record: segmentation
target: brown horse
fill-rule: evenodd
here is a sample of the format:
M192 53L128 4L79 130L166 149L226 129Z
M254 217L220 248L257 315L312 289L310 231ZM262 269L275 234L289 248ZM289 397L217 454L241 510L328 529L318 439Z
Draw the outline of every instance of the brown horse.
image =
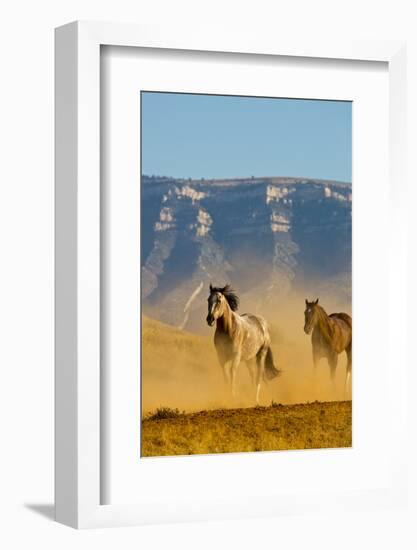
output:
M206 319L209 326L213 326L216 321L216 328L214 339L217 355L224 374L225 381L230 385L232 396L235 396L235 386L237 369L241 361L246 361L253 382L256 388L256 403L259 404L259 394L262 379L271 380L281 373L275 366L270 345L270 337L267 322L261 316L249 314L240 315L236 313L239 303L238 297L229 285L221 288L212 287L210 283L210 293L208 299L208 314ZM256 359L256 373L252 370Z
M314 367L316 367L319 360L323 357L327 359L330 369L330 375L333 383L339 354L345 351L347 355L347 361L345 381L345 391L349 379L351 375L352 365L352 319L347 313L334 313L328 316L325 311L318 303L318 299L310 303L306 298L305 320L304 330L306 334L312 334L312 346Z

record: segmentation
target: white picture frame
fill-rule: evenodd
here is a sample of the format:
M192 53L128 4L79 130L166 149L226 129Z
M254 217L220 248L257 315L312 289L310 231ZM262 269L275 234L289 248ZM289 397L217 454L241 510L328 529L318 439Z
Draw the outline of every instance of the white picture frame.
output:
M100 46L106 45L198 51L239 53L343 60L382 61L388 63L389 77L389 119L390 191L393 202L396 240L406 234L405 206L401 197L405 186L404 166L405 136L405 44L401 42L371 41L330 43L297 39L291 44L273 36L248 35L238 30L212 33L211 29L193 29L185 36L169 28L107 23L75 22L56 29L56 288L56 471L56 490L55 501L57 521L77 528L115 526L164 521L274 514L306 511L314 504L315 509L356 507L374 504L393 505L405 498L404 443L399 429L395 452L390 455L392 473L383 491L368 490L355 495L291 495L282 502L257 504L257 512L253 514L238 506L230 511L220 503L212 502L199 512L186 518L175 506L175 494L163 511L150 502L146 510L135 504L101 504L100 445L100 333ZM398 360L398 385L393 392L405 387L406 358L404 341ZM398 250L395 277L405 280L405 262L403 250ZM405 312L405 295L400 295L399 301L388 305L400 318ZM405 418L405 409L397 413Z

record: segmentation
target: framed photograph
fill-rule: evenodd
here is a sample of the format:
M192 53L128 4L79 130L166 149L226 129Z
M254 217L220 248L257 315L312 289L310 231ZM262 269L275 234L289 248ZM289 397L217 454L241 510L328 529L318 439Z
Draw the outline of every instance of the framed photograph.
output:
M350 391L352 352L351 267L352 187L351 182L352 102L340 100L317 100L141 91L141 302L142 396L141 453L142 457L319 448L352 447L352 421ZM244 173L309 174L316 177L262 176L232 177L240 169ZM337 370L339 354L346 354L346 366ZM328 367L320 369L320 359L326 359ZM338 313L327 314L322 304ZM243 303L250 313L239 313ZM306 345L306 334L311 336L311 344ZM241 376L241 364L245 365L245 376ZM156 175L174 172L174 176Z
M250 36L229 30L214 36L206 28L183 34L167 29L115 24L75 22L56 29L56 520L78 528L148 523L262 516L322 510L402 505L406 494L404 443L406 370L405 307L406 266L400 243L406 233L404 197L405 103L405 45L398 42L285 43L271 36Z

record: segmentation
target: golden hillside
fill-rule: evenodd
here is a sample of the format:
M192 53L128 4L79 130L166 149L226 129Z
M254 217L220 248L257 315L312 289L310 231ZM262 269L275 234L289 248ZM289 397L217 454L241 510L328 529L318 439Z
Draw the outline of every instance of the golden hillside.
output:
M311 403L295 405L276 405L252 408L207 410L189 414L182 414L178 411L162 409L151 415L142 422L142 456L159 456L264 451L348 447L352 446L352 406L350 401L343 402Z

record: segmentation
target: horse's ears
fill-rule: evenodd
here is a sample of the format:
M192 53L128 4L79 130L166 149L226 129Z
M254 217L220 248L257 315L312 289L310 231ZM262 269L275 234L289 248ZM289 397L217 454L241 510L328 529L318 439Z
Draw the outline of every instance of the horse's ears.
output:
M210 282L209 289L211 293L213 290L212 284Z
M307 307L309 304L309 303L307 299L305 299L305 303Z
M314 305L317 305L319 301L319 298L317 298L314 303Z

